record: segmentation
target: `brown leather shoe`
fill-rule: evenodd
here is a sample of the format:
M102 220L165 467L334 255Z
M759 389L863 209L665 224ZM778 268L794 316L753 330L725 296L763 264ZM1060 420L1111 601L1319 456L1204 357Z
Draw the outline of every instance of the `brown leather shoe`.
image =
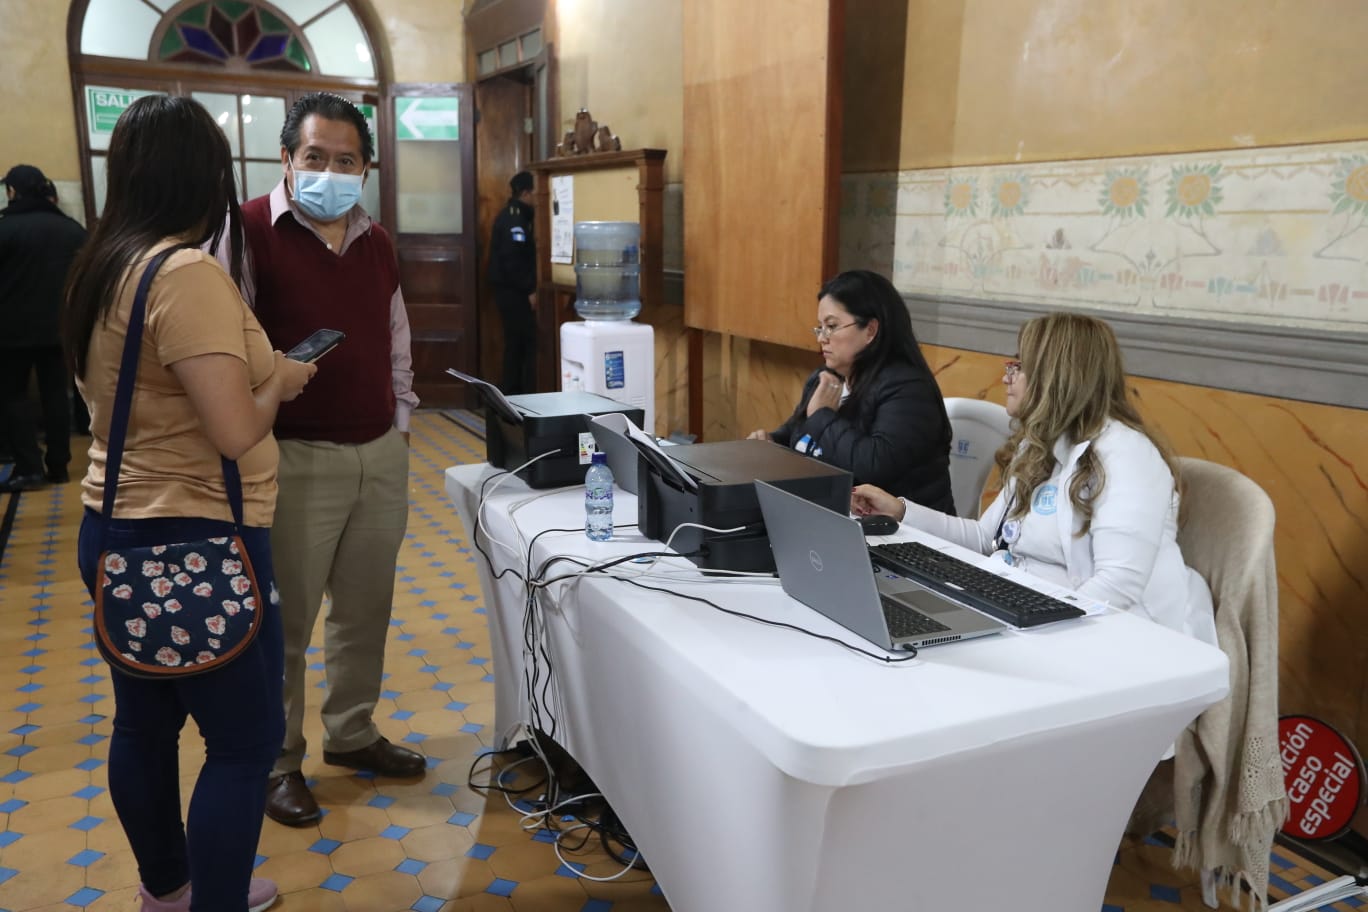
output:
M324 751L324 761L330 764L371 771L379 775L394 777L412 777L424 775L426 768L426 758L417 752L396 745L382 737L368 747L348 752Z
M315 823L322 817L322 813L301 772L296 771L269 778L265 813L271 819L286 826L301 827Z

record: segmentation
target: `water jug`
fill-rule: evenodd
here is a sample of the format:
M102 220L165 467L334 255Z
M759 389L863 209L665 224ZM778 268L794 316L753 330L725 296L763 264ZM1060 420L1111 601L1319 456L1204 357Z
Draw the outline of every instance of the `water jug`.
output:
M576 313L586 321L613 321L632 320L640 311L640 224L633 222L590 221L575 223L575 269L577 281Z

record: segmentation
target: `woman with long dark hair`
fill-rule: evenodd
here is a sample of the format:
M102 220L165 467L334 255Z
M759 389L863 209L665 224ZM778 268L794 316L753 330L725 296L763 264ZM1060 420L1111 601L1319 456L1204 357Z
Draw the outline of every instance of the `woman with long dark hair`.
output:
M949 452L952 435L941 392L915 338L905 302L890 281L874 272L860 270L841 273L823 285L818 294L817 325L813 329L826 363L808 378L793 415L775 431L754 431L749 438L770 440L852 472L856 483L877 485L914 502L949 514L954 512L949 471Z
M1013 434L996 456L1003 478L1002 491L978 520L944 516L911 504L871 485L855 489L852 505L856 513L882 513L982 554L995 554L1010 564L1121 610L1132 610L1166 626L1216 645L1214 618L1209 590L1200 576L1185 565L1176 538L1180 506L1178 471L1169 451L1144 422L1128 396L1121 353L1114 334L1106 322L1082 314L1056 313L1029 320L1019 331L1019 356L1006 364L1007 411L1013 420Z
M276 497L277 447L271 431L278 405L299 395L316 367L287 360L271 345L234 285L242 264L233 162L224 133L200 104L185 98L149 95L134 102L120 118L110 139L105 210L70 275L64 311L64 344L91 417L90 467L83 483L84 516L79 535L78 566L93 599L101 551L227 536L235 531L220 458L236 460L241 479L244 525L239 529L262 592L270 593L255 640L226 666L194 676L149 679L111 670L116 707L108 773L111 797L138 864L143 912L240 912L267 908L278 893L270 881L251 878L264 807L266 778L284 737L281 631L268 541ZM101 515L114 399L137 286L150 260L164 251L179 247L165 259L149 288L126 437L112 514ZM193 717L205 741L206 755L184 823L181 816L178 737L188 715ZM224 233L226 211L233 276L198 248Z

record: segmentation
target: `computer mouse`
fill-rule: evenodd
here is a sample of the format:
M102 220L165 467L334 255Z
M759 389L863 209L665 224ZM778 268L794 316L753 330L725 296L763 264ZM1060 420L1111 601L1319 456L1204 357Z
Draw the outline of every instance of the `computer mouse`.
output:
M895 533L899 527L899 522L891 516L883 514L871 514L857 517L865 536L878 535L886 535Z

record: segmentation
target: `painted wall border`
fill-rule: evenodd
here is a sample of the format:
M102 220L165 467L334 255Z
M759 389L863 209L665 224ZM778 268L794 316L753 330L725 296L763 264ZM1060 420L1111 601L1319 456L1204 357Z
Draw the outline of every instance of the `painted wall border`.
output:
M1081 308L1064 308L1094 314L1112 324L1125 353L1129 374L1195 385L1368 410L1368 334L1348 333L1186 318L1179 320L1107 310L1088 311ZM1016 352L1016 330L1024 321L1057 308L1010 300L982 300L943 295L904 293L920 342L1008 356Z
M1358 409L1368 409L1368 335L1292 327L1277 327L1188 318L1179 320L1107 310L1064 308L1093 314L1108 321L1119 335L1129 374L1199 386ZM1060 308L1018 301L972 299L953 296L903 293L918 339L924 343L1007 356L1015 354L1017 328L1028 319ZM677 306L682 303L685 277L683 270L665 270L665 304Z

